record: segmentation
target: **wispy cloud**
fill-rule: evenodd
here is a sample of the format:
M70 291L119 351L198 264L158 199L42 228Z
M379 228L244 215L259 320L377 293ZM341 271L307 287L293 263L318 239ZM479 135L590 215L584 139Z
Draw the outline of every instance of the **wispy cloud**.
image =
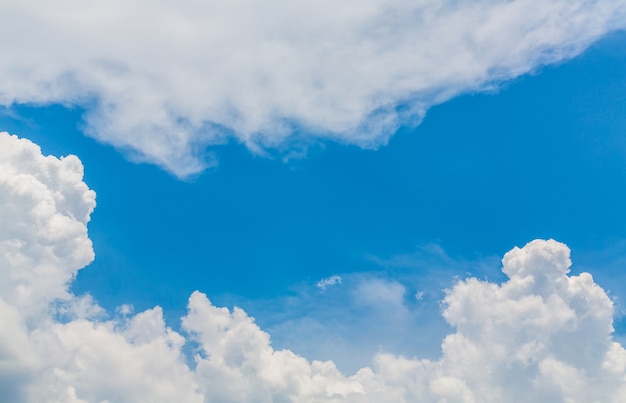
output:
M435 359L410 358L382 352L373 356L373 364L346 376L330 361L310 361L291 351L273 349L269 337L244 310L215 307L204 293L193 292L179 333L167 327L160 307L133 314L129 307L120 309L116 319L106 320L100 307L91 298L74 296L68 288L77 271L94 258L86 227L96 196L82 181L82 166L77 157L44 157L34 143L0 132L0 248L0 318L1 386L4 397L15 402L64 401L72 402L103 401L134 402L139 401L232 402L255 401L337 402L424 401L502 402L518 395L531 402L574 401L624 401L626 397L626 350L612 339L613 302L588 273L570 274L570 251L566 245L552 240L537 240L507 253L502 260L503 282L492 282L471 277L452 284L443 300L443 317L455 329L442 340L442 355ZM366 306L404 306L405 288L393 281L361 282L354 292ZM196 343L195 367L187 365L183 347L190 342Z
M299 2L238 0L229 2L165 1L78 1L8 0L0 4L0 36L10 39L0 42L0 105L19 103L79 105L85 109L86 133L128 151L134 159L156 163L179 177L196 173L217 162L208 158L204 148L234 138L258 153L269 148L289 149L292 142L328 139L374 148L385 143L400 125L418 123L429 107L464 92L479 91L551 63L573 57L607 32L625 27L626 7L621 0L586 1L582 0L495 0L486 2L379 0L337 2L308 0Z
M335 275L330 276L330 277L322 279L317 283L317 287L321 289L323 291L325 291L327 287L336 285L341 284L342 284L342 280L341 276Z

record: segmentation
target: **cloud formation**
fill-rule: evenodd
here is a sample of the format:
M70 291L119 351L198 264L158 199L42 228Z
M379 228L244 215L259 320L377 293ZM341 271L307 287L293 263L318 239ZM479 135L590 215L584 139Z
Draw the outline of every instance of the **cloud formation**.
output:
M497 0L477 1L430 0L415 2L404 0L301 1L297 3L281 0L264 1L240 0L226 2L168 1L68 0L53 3L41 0L6 0L0 6L0 36L10 39L0 42L0 105L61 103L85 108L85 130L89 135L127 151L136 159L155 163L181 177L195 173L214 163L205 148L233 138L257 152L272 148L282 150L312 139L329 139L371 148L385 143L401 123L417 124L429 107L464 92L481 90L544 65L571 58L607 32L625 27L626 7L622 0Z
M93 402L97 401L208 402L378 402L382 401L483 402L519 401L530 402L620 402L626 400L626 350L612 339L613 302L588 273L570 275L569 248L553 240L537 240L507 253L501 263L508 279L500 284L470 278L459 281L448 290L443 302L443 316L455 330L442 341L442 356L434 361L379 353L373 359L373 365L346 376L330 361L310 361L288 350L273 350L270 339L241 308L228 309L214 306L204 293L193 292L179 333L166 326L159 306L133 315L128 305L120 308L117 316L110 317L88 296L74 296L68 288L77 271L94 257L86 226L95 204L95 194L82 182L82 166L77 157L58 158L42 155L39 147L29 141L0 132L0 249L0 395L13 402ZM404 291L390 288L390 293L376 294L365 302L390 301L402 308L402 301L387 297ZM190 367L182 348L187 342L198 346ZM367 296L367 289L358 289L353 292Z
M342 280L341 276L336 275L332 275L332 276L325 278L324 278L317 282L317 287L323 291L325 291L328 287L340 284L342 284Z

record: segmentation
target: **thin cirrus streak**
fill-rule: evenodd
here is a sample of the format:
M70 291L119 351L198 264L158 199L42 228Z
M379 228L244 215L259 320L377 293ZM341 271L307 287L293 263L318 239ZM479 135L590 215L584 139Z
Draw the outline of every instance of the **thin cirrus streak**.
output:
M345 402L416 401L502 402L515 395L525 402L588 401L618 402L626 400L626 350L612 339L613 302L588 273L569 275L570 259L568 246L553 240L536 240L507 252L502 261L507 280L499 284L472 278L458 281L447 291L443 303L443 317L455 329L442 340L442 357L430 360L380 353L373 356L373 365L346 376L330 361L310 361L288 350L273 350L270 339L241 308L216 308L201 291L192 293L179 333L166 326L160 306L133 315L129 306L121 306L113 319L87 295L78 297L69 290L76 272L95 258L86 228L95 204L95 194L83 181L83 168L79 158L43 156L39 147L28 140L0 132L0 276L0 395L12 402L66 401L247 402ZM182 348L190 342L199 346L190 366Z
M404 0L330 1L181 1L76 1L7 0L0 5L0 35L10 39L0 42L0 105L61 103L85 108L85 133L128 152L136 160L152 162L182 178L199 172L217 162L205 149L233 138L256 152L302 147L319 138L372 148L385 143L401 124L418 124L428 108L461 93L483 90L547 64L571 58L606 33L626 26L626 7L622 0L568 0L408 1Z

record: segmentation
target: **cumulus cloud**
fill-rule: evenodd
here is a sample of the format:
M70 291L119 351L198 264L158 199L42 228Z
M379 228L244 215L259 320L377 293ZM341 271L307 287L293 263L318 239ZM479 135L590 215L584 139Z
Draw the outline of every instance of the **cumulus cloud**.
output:
M82 164L75 155L60 159L42 156L39 147L27 140L14 138L3 132L0 138L0 219L0 264L4 270L0 287L4 301L21 309L45 309L51 300L68 298L67 284L79 269L91 261L94 256L86 228L89 216L95 205L95 193L89 189L82 180Z
M429 107L460 93L484 89L542 66L573 57L606 32L625 27L626 7L622 0L494 0L478 1L429 0L416 2L404 0L298 1L177 1L65 0L53 2L41 0L5 0L0 6L0 35L7 39L0 43L0 106L20 103L77 105L86 109L85 130L89 135L128 151L136 159L156 163L178 176L193 174L216 162L207 155L205 148L233 138L258 152L271 148L286 150L296 142L322 137L369 148L384 144L401 123L417 124Z
M133 314L130 306L123 306L113 320L88 296L74 296L69 288L75 273L94 257L86 228L96 195L82 182L82 165L76 157L57 158L43 155L38 147L29 141L0 132L0 208L1 226L0 283L0 395L13 402L93 402L97 401L206 402L378 402L382 401L483 402L521 401L534 402L621 402L626 400L626 350L612 339L613 302L588 272L570 276L569 248L553 240L536 240L505 254L501 266L508 280L497 283L470 278L458 281L447 291L443 303L443 317L455 330L443 339L441 358L428 360L381 353L374 356L372 365L347 375L338 370L332 361L310 361L288 350L274 350L270 338L242 308L227 309L214 306L204 293L192 293L179 333L166 326L160 307ZM383 303L403 309L401 297L406 290L399 283L376 284L376 292L365 299L370 284L353 290L368 304ZM190 366L182 349L187 342L197 347Z
M202 401L198 396L191 372L181 357L180 348L186 339L165 327L161 311L158 307L118 321L106 321L104 312L89 296L77 297L68 288L77 271L95 258L86 227L95 204L95 194L83 181L83 166L76 156L60 158L42 155L39 147L31 142L5 133L0 134L0 279L0 396L14 402L175 401Z

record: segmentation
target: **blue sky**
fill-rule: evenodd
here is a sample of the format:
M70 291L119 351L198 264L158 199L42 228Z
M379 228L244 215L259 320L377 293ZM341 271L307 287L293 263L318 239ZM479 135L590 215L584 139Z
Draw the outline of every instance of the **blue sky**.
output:
M464 288L480 287L466 278L475 277L489 284L515 284L502 271L502 255L535 239L555 239L571 248L572 278L589 271L615 304L605 319L614 318L614 341L626 340L626 274L626 35L621 18L607 18L606 28L585 21L548 41L524 34L516 54L504 50L516 36L502 36L503 49L490 40L467 51L479 62L466 68L465 53L449 57L450 65L434 63L448 58L445 46L466 46L443 37L440 50L425 49L423 54L433 54L433 66L415 66L415 79L406 77L414 60L406 56L407 68L389 68L389 80L377 72L402 60L382 52L381 65L362 70L344 61L345 53L328 49L330 61L314 73L280 65L284 55L279 51L259 60L259 72L236 71L251 91L240 90L220 66L211 71L219 78L198 79L198 94L190 87L171 89L182 83L177 64L154 68L129 57L128 72L122 64L126 49L113 40L92 65L78 59L67 62L69 74L40 73L39 95L0 67L0 99L0 129L38 143L43 155L77 155L84 167L84 182L98 195L88 228L96 259L77 273L69 291L76 296L91 295L103 313L90 323L111 323L111 329L123 328L131 346L137 343L126 319L153 315L155 306L162 307L165 325L182 334L203 334L188 300L195 290L205 293L215 306L240 307L271 337L273 349L286 349L309 360L332 360L347 376L387 355L448 360L441 341L454 330L463 335L463 318L453 309ZM203 357L212 355L204 336L186 341L183 361L193 362L192 352L204 345ZM106 396L74 381L66 393L89 399ZM561 246L547 246L546 267L559 267ZM597 15L626 15L619 3L608 1ZM175 46L163 48L185 61L202 61ZM234 92L220 96L220 72ZM452 5L440 18L454 21L456 9ZM335 76L335 56L348 67ZM211 388L198 369L194 382ZM43 53L54 70L60 59ZM295 74L294 82L283 83L284 71ZM608 302L604 293L595 292L599 306ZM536 401L549 401L557 395L539 394ZM405 36L379 33L403 43ZM225 390L223 394L235 401L246 401ZM111 84L98 76L111 73ZM545 256L528 245L528 253ZM132 313L119 308L132 305ZM581 34L588 23L588 37ZM548 318L549 327L559 319Z
M575 264L573 270L593 264L585 260L604 252L610 256L592 271L599 283L621 299L626 298L620 258L626 237L626 142L623 134L626 130L626 35L618 32L597 43L573 60L541 69L506 83L498 90L461 96L432 108L420 126L399 129L387 145L371 151L324 141L309 145L304 156L285 160L281 155L258 157L233 141L215 148L220 165L183 181L152 165L131 163L120 153L81 134L81 110L76 108L19 106L3 112L2 127L36 141L47 155L78 154L85 165L85 182L98 193L97 205L89 229L97 258L87 269L80 272L73 287L76 293L89 292L110 311L121 304L132 304L139 310L161 305L174 328L190 294L198 288L218 303L242 306L262 324L272 324L293 308L293 315L306 314L306 304L289 308L267 306L263 301L295 295L303 285L313 285L328 276L367 272L388 279L415 277L429 298L440 299L454 277L472 274L500 280L499 257L511 247L538 238L554 238L571 246ZM435 243L454 259L478 262L440 273L428 266L427 253L419 271L411 267L388 268L382 261L398 256L414 254L420 247ZM483 260L491 262L487 268L478 263ZM323 319L333 321L331 312ZM435 303L429 309L440 310Z

